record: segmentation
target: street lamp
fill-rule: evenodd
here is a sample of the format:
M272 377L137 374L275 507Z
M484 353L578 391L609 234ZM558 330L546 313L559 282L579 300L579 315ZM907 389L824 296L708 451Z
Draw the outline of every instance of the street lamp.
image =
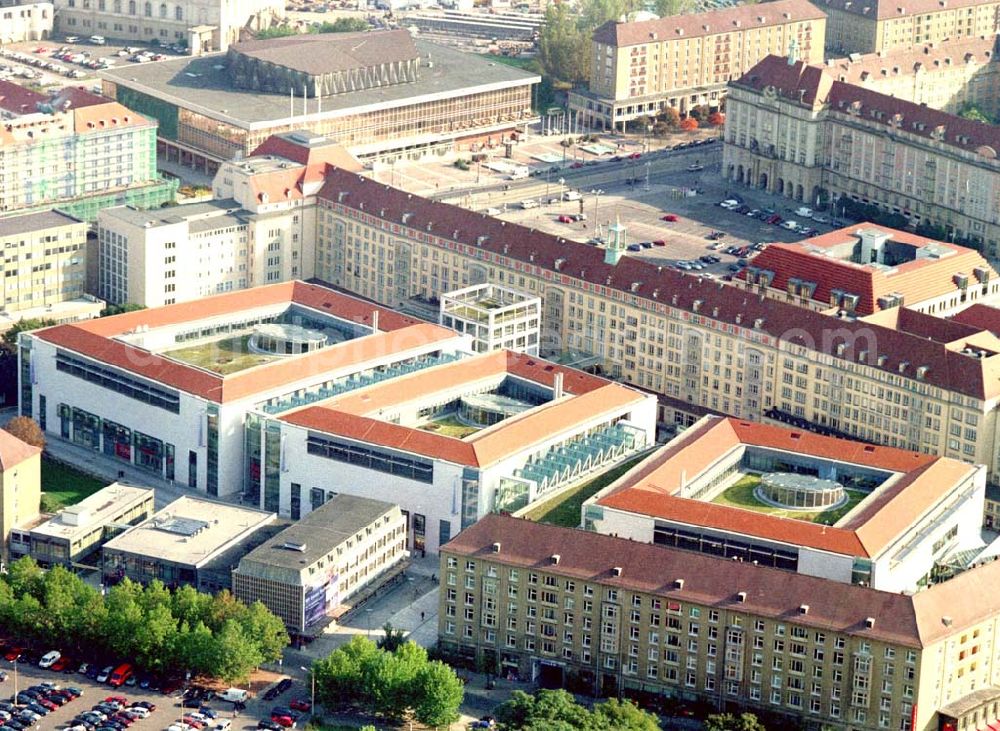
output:
M311 695L310 714L314 716L315 714L315 677L314 673L310 670L303 666L300 666L300 669L308 673L311 681Z
M595 205L594 220L595 232L599 224L599 198L605 192L601 189L593 189L589 192L595 196Z
M647 161L645 164L646 174L645 179L646 177L644 189L647 193L650 189L650 170L651 164Z

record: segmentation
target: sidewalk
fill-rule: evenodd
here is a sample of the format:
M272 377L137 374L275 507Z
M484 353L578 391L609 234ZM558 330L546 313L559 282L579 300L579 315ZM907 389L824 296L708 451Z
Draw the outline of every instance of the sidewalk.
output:
M155 508L159 510L183 495L196 495L200 498L238 504L240 499L240 492L226 497L214 497L187 487L181 483L168 481L157 475L133 465L108 459L105 455L90 450L48 433L46 437L46 445L45 452L53 458L110 483L120 479L135 485L155 488Z

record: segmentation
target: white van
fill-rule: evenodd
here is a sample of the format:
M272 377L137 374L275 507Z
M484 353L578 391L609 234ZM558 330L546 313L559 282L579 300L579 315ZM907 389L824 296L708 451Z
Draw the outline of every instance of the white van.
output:
M578 191L574 191L565 191L562 196L564 201L577 201L581 199L581 195Z
M527 199L520 202L521 208L526 210L538 207L538 201L534 199Z
M231 687L226 690L216 695L221 700L236 703L245 703L249 695L247 690L233 687Z
M799 207L795 212L796 215L803 218L812 218L813 214L812 208L804 207Z
M102 46L106 45L106 39L102 36L98 35L94 35L89 38L91 44L95 45Z

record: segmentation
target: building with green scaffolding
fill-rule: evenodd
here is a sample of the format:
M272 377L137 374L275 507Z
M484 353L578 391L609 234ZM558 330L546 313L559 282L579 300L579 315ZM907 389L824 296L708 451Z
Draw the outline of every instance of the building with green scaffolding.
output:
M3 172L0 188L0 217L57 208L86 221L95 221L99 209L114 205L130 205L149 208L173 201L179 181L161 177L157 171L156 148L157 122L134 112L119 103L76 89L61 92L22 115L6 120L0 130L0 158Z

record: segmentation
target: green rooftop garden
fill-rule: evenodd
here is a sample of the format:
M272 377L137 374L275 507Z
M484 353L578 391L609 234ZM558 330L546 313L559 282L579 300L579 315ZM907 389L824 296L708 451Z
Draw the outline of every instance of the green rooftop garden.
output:
M711 502L732 507L793 519L825 525L833 525L842 518L870 493L845 487L849 499L839 507L822 511L790 510L776 507L760 501L753 493L761 481L761 476L754 474L747 474L734 484L717 495Z
M277 360L280 356L267 355L251 352L248 345L250 334L245 334L163 352L164 356L225 375L233 373Z

